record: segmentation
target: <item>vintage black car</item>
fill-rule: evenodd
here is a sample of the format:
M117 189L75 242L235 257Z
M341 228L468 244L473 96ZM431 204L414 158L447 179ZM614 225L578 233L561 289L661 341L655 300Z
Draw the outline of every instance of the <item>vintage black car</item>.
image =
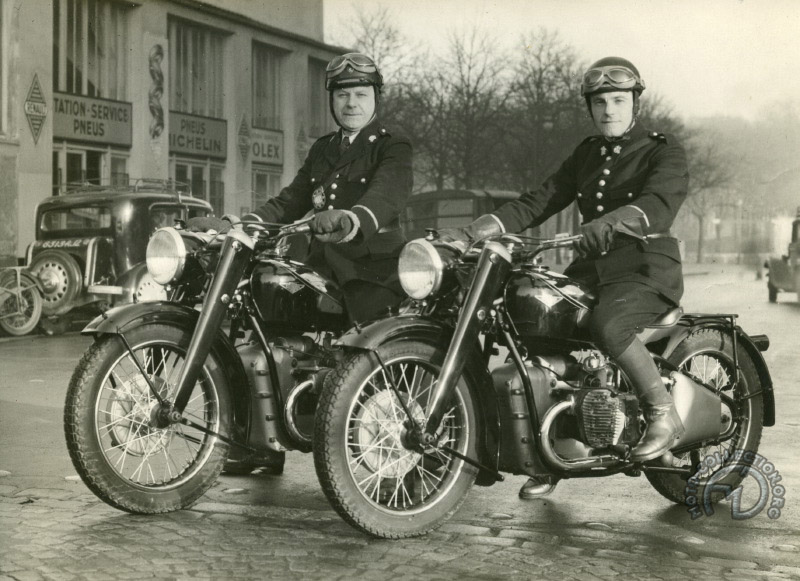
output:
M58 328L55 321L77 307L97 303L101 306L164 298L164 288L151 280L144 265L146 247L149 237L157 228L173 225L175 221L213 214L209 202L180 193L180 185L162 180L138 180L126 186L83 186L64 195L51 197L38 204L36 211L36 241L28 247L26 257L30 272L40 281L43 292L43 327Z
M768 300L776 303L779 291L796 292L800 301L800 206L792 225L792 234L791 241L788 246L787 254L771 258L764 264L768 271Z

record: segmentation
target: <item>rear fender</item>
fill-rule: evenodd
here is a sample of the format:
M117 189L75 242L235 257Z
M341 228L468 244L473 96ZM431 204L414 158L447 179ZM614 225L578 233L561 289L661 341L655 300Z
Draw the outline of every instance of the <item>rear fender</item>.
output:
M352 351L371 351L386 342L404 340L425 342L447 350L454 330L436 319L414 314L408 314L382 319L361 327L353 328L340 337L336 345ZM480 350L480 346L476 344L468 356L464 374L483 428L478 439L478 461L487 466L497 468L499 457L499 418L498 405L491 377L483 363L484 357ZM493 475L480 471L475 484L487 486L496 482Z
M648 339L648 346L650 350L667 359L681 342L692 333L701 329L712 329L731 334L731 326L728 319L719 315L701 315L693 314L684 316L676 326L666 329L660 329ZM761 352L757 344L761 345L764 351L768 346L770 341L764 336L755 336L755 340L739 327L735 325L736 343L739 349L745 350L755 364L764 398L764 426L773 426L775 422L775 404L773 384L769 370Z
M174 302L160 301L125 305L110 309L94 319L80 332L85 335L91 335L97 340L106 335L122 335L134 329L147 324L157 323L175 326L193 333L199 316L199 311ZM212 348L212 352L226 372L234 406L234 440L244 442L249 431L250 407L251 397L249 391L249 382L240 358L231 342L222 329L218 329Z

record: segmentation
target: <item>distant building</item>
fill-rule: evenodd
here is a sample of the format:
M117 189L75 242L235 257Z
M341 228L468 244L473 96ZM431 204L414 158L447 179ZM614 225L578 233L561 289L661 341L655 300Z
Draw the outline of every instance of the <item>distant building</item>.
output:
M323 0L228 0L217 2L193 0L0 0L0 264L16 262L34 237L34 206L48 195L66 194L69 182L111 183L140 177L170 179L188 184L194 195L208 200L219 214L242 214L273 196L294 176L314 139L332 129L324 85L324 64L341 49L323 43Z

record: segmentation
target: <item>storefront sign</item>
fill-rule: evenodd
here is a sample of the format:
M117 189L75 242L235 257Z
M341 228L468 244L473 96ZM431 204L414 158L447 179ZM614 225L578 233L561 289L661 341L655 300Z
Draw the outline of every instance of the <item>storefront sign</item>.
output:
M250 132L252 160L255 163L260 163L276 165L283 165L284 161L283 148L283 132L279 131L251 128Z
M54 111L53 126L54 138L83 141L128 147L132 145L132 105L126 102L106 100L61 93L53 93L53 107Z
M24 109L34 140L34 144L38 143L38 139L47 114L47 106L38 79L38 75L35 74L24 105Z
M170 111L169 128L169 145L170 153L176 153L223 159L227 158L227 121Z

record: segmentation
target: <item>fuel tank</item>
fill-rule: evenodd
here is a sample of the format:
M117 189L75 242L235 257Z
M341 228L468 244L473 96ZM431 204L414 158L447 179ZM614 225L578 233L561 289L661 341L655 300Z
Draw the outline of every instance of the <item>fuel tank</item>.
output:
M298 263L288 263L272 260L259 261L251 276L251 288L258 315L269 328L279 333L302 333L316 331L339 331L347 327L347 322L340 290L336 284L313 270Z
M523 339L551 339L564 340L579 339L586 340L588 336L585 326L595 299L589 290L570 278L542 267L533 267L516 270L509 278L504 293L506 309L518 334Z

